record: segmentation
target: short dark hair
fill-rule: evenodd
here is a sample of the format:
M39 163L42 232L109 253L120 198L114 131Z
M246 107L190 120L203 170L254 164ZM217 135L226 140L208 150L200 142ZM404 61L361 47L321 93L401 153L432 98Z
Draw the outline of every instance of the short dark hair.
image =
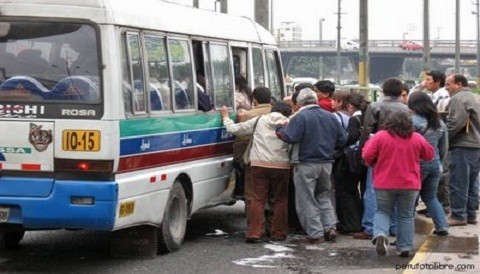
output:
M402 91L406 91L408 95L410 92L410 87L405 83L403 83L402 86Z
M384 95L398 97L401 95L403 82L400 79L396 78L390 78L386 79L382 86L382 88Z
M425 74L432 77L432 78L434 82L440 82L440 87L444 87L445 83L446 76L445 75L443 72L437 70L434 70L430 71L425 73Z
M292 111L292 109L290 105L282 101L279 101L274 104L271 109L271 112L278 112L282 114L283 116L287 117L291 115Z
M385 119L385 123L383 124L382 129L386 130L392 135L396 135L402 138L408 138L412 135L413 131L413 124L407 112L400 111L396 112L391 112L387 115Z
M315 89L314 85L313 85L310 83L301 83L297 85L296 85L294 89L295 89L295 92L299 91L305 88L309 88L313 90Z
M468 87L468 81L466 77L464 75L460 74L453 74L453 77L454 83L458 84L457 83L463 84L461 85L464 87Z
M365 111L368 105L368 103L364 95L359 92L350 92L352 93L348 94L345 100L350 104L354 106L357 110L359 110L363 112Z
M317 82L314 85L317 90L324 93L329 93L331 97L335 90L335 85L332 81L328 80L321 80Z
M265 104L270 103L271 97L271 90L266 87L258 87L253 90L253 98L256 99L259 104Z

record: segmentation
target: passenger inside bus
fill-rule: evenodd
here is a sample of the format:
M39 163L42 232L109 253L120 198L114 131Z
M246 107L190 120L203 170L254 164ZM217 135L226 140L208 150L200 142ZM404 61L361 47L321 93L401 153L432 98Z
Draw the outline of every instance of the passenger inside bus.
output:
M207 112L213 109L213 106L211 102L210 97L207 93L205 89L206 89L206 85L205 78L201 73L197 73L197 91L198 105L198 109Z

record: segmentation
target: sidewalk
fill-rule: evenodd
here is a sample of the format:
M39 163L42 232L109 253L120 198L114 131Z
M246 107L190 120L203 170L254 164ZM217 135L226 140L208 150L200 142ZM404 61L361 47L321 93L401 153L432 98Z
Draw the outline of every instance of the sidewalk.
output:
M420 247L413 258L403 272L405 274L416 273L420 273L424 274L431 273L480 273L479 237L480 229L480 225L478 222L476 225L458 226L450 227L449 236L437 236L433 234L429 234L424 242ZM433 231L433 224L432 220L424 215L416 214L415 219L416 229Z

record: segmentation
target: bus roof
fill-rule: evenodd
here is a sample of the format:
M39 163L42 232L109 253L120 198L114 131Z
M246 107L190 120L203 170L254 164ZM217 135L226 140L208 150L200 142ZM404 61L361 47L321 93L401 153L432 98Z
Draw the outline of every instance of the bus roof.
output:
M157 0L143 0L137 1L123 0L16 0L0 0L0 16L5 17L9 16L81 19L87 19L99 24L110 24L177 33L233 40L270 44L274 45L275 41L269 32L251 19L214 12Z

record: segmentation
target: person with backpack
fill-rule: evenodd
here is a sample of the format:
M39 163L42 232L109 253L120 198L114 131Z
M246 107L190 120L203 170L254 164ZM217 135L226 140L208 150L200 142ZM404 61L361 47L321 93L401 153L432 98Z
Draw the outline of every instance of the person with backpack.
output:
M336 183L337 216L339 221L338 228L341 233L352 233L362 231L361 221L363 210L362 197L365 190L365 186L366 166L363 165L361 159L361 152L359 148L359 141L363 123L363 112L366 110L367 102L362 94L358 92L352 92L345 97L346 109L350 116L347 129L348 137L345 147L342 152L342 157L339 163L335 179Z

